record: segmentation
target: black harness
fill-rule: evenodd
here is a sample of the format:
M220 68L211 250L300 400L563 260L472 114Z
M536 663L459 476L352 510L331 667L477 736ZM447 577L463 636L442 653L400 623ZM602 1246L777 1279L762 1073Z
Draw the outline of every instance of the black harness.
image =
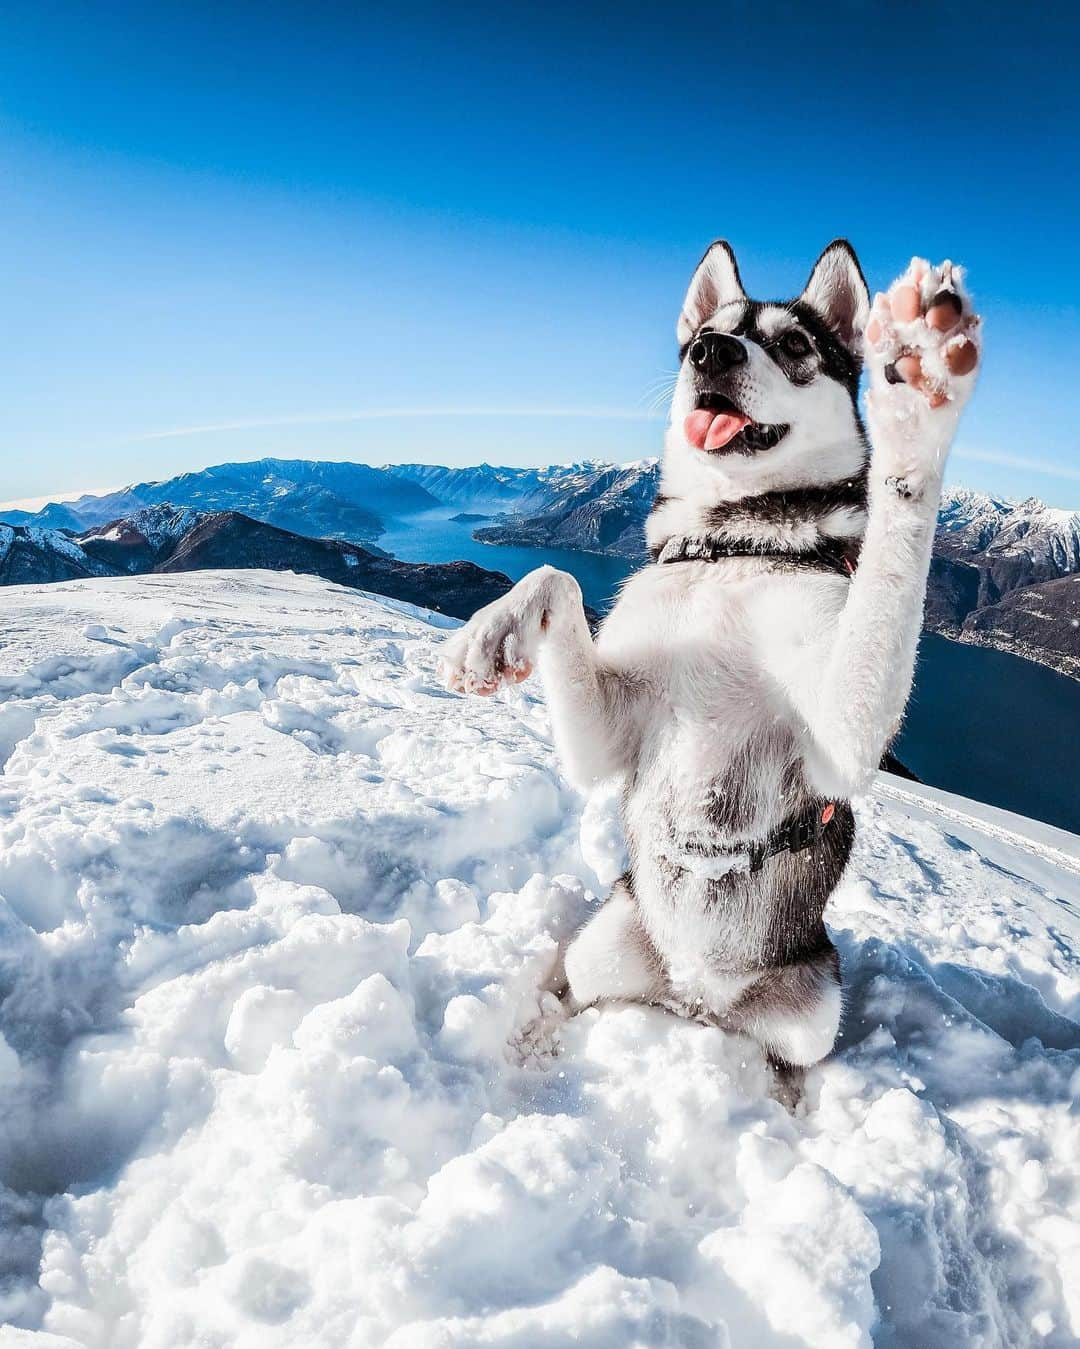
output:
M669 539L659 550L654 560L660 564L684 562L716 562L729 558L753 558L771 561L785 567L836 572L849 578L855 573L855 562L849 542L839 540L823 540L811 549L791 550L762 545L748 539L729 539L711 534Z
M854 575L856 563L849 543L839 540L823 540L813 548L796 551L763 546L751 540L732 540L711 534L670 539L659 551L654 560L659 564L686 562L716 562L729 558L756 558L775 562L783 568L800 568L838 573L849 579ZM827 801L814 804L787 819L761 839L742 848L730 850L732 854L748 854L750 873L759 872L768 859L786 852L797 853L820 845L824 830L835 816L836 802Z
M819 845L825 829L835 816L836 804L831 801L812 805L800 813L792 816L761 840L750 845L746 850L750 855L750 873L760 872L766 860L785 852L797 853Z

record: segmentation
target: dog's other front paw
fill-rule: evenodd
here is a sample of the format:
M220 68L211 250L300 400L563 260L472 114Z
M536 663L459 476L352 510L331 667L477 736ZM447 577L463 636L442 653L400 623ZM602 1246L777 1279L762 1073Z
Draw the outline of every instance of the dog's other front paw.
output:
M506 595L481 609L466 624L446 641L440 653L439 670L444 683L454 691L488 696L503 686L520 682L530 675L536 662L540 641L552 620L581 604L580 588L572 577L549 566L544 566L527 575Z
M530 636L525 629L520 612L513 606L498 602L481 610L461 629L446 641L439 657L439 673L446 687L456 692L489 696L503 686L520 682L530 675L534 665Z
M864 335L870 381L868 411L876 458L901 495L919 495L926 480L941 474L961 410L973 388L980 358L980 323L965 289L963 269L946 260L938 267L916 257L887 294L877 293Z

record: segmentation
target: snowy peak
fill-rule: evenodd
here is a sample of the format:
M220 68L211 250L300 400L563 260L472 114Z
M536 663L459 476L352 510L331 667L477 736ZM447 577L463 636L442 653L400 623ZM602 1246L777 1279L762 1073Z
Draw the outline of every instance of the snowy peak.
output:
M1080 513L1051 508L1035 497L1016 503L961 489L952 489L944 493L931 573L927 613L930 624L949 634L1008 649L1044 661L1069 674L1080 670Z
M417 485L430 494L440 505L474 509L504 509L530 489L537 476L537 470L497 467L486 464L459 468L422 464L405 464L385 467L382 471L389 477Z
M996 535L985 548L991 555L1022 554L1043 562L1060 575L1080 571L1080 512L1069 512L1049 507L1033 498L1019 504L1003 521Z
M514 512L535 509L575 483L584 481L609 465L594 461L532 468L480 465L454 468L423 464L390 465L383 470L388 476L419 485L433 496L440 505L472 510Z
M83 551L117 572L136 573L151 569L172 551L180 540L206 517L206 513L187 507L176 507L167 502L145 507L129 516L114 520L78 535L75 541Z
M988 558L1027 557L1035 569L1047 571L1046 580L1080 571L1080 513L1050 507L1034 496L1019 502L993 498L981 492L955 488L944 491L938 523L939 545L949 552L961 551L970 558L984 552Z
M983 492L962 488L946 488L942 495L937 526L939 537L947 537L967 552L982 550L992 540L1014 507L1012 503L991 497Z
M108 574L113 569L96 561L66 534L60 531L31 525L0 525L0 585L61 581Z
M567 468L562 476L548 480L518 504L514 514L496 524L476 531L475 537L487 542L561 547L634 558L644 555L644 524L655 497L659 480L659 461L645 460L627 465L603 464L577 465Z

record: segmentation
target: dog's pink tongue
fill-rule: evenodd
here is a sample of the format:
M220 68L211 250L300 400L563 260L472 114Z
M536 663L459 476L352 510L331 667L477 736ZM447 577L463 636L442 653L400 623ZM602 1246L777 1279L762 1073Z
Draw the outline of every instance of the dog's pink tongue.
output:
M706 409L699 409L687 416L684 423L684 433L688 442L696 448L704 450L716 450L726 445L745 427L749 424L749 418L733 413L719 413Z

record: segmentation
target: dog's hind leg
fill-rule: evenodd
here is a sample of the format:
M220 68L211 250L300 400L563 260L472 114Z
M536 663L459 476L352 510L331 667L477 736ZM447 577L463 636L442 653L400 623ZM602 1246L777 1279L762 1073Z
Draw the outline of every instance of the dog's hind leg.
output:
M826 1057L833 1047L839 1028L842 1006L839 959L831 942L824 951L807 960L767 971L748 988L723 1018L724 1027L746 1033L761 1044L771 1062L782 1071L809 1067Z
M667 991L667 981L660 961L641 923L636 904L625 877L615 885L609 898L598 912L573 938L564 956L567 990L563 998L573 1011L605 1001L662 1002Z

